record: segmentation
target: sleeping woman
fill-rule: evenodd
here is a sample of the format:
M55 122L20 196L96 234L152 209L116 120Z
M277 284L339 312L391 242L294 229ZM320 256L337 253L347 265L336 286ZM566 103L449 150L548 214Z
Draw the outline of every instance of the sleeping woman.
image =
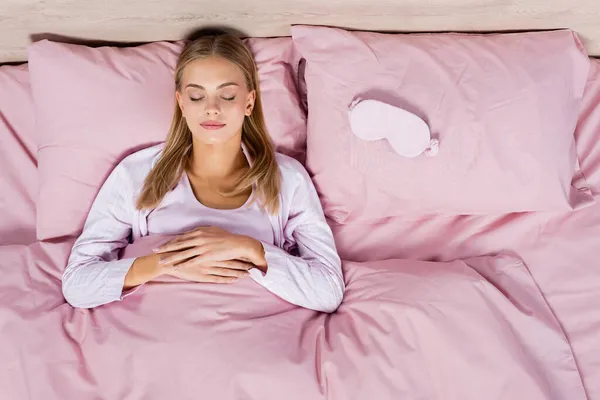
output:
M305 169L296 160L275 152L266 129L262 110L257 68L252 54L241 39L227 33L202 37L188 43L179 57L175 72L176 104L173 120L165 143L133 153L120 162L106 180L93 203L81 235L75 243L62 279L63 295L73 307L90 308L125 299L146 283L164 274L202 284L232 284L241 279L252 279L279 297L298 306L325 312L334 312L341 303L345 289L341 266L331 231L325 220L316 191ZM132 235L136 237L153 234L177 236L143 257L119 260L118 253L128 244Z

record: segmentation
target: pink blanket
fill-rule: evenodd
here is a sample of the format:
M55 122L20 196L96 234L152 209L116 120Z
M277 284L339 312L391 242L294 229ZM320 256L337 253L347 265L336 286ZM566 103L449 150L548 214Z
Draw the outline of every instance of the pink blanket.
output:
M91 310L73 309L60 297L59 266L65 261L71 242L0 247L0 333L0 385L3 399L175 399L198 398L221 399L461 399L586 399L584 389L568 343L559 324L521 260L506 256L473 258L462 262L435 263L397 260L344 264L348 294L341 308L333 316L291 306L248 279L231 285L195 284L172 280L147 284L127 300ZM157 238L142 239L125 250L130 254L148 252Z
M27 65L18 66L0 66L0 245L11 244L29 244L36 240L35 229L37 187L38 181L36 146L34 131L35 126L32 96L29 83L29 73Z

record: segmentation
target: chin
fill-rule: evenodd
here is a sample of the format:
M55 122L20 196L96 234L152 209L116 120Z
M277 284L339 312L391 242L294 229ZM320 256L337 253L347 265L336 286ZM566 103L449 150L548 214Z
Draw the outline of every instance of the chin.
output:
M225 133L212 133L200 132L193 134L194 139L204 144L211 145L216 145L224 143L230 140L234 135L229 134Z

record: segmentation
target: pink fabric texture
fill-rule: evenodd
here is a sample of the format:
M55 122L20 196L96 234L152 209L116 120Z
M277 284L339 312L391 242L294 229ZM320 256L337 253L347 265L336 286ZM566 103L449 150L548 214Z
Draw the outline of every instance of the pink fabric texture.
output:
M43 41L31 45L28 53L32 87L36 104L40 175L37 229L38 239L44 239L79 234L87 212L101 184L114 167L124 156L149 145L163 141L167 135L175 103L174 98L173 70L183 43L154 43L130 48L90 47ZM269 112L265 116L269 131L278 151L302 159L305 145L305 115L299 105L299 97L295 91L295 63L298 59L290 38L275 39L251 39L249 45L255 52L260 76L263 101Z
M267 127L275 145L277 151L292 157L303 163L305 159L306 143L306 115L301 103L298 87L298 67L300 60L300 55L296 50L292 40L288 37L266 39L260 38L250 38L245 41L253 53L258 67L263 106Z
M600 204L596 203L586 208L571 212L539 213L524 213L496 216L417 215L384 219L371 223L338 224L331 222L338 250L342 259L357 262L367 262L372 260L401 258L405 259L450 260L484 254L504 253L513 254L523 259L544 296L560 322L571 344L589 399L600 400L600 353L598 345L598 333L600 329L600 262L598 255L600 246ZM600 60L593 60L575 135L578 155L581 162L581 169L594 196L600 196Z
M295 307L271 294L249 279L230 285L205 285L175 281L147 283L134 297L92 310L73 309L58 296L60 284L54 279L71 243L69 241L0 248L0 268L5 278L0 282L3 339L0 344L3 395L13 398L189 398L201 393L207 398L230 399L396 399L403 394L408 398L479 399L486 398L513 399L517 398L583 400L585 395L572 353L560 327L524 265L513 257L484 257L446 263L400 260L344 264L348 295L336 314L326 315ZM161 238L149 236L127 247L124 257L145 253Z
M0 245L7 244L28 244L35 241L35 220L36 216L35 203L37 195L38 178L36 154L37 150L34 135L35 128L33 106L27 64L17 66L0 66Z
M305 76L308 100L307 167L313 176L327 215L337 222L363 221L417 213L496 214L513 212L570 210L592 203L593 199L578 168L573 136L590 62L573 32L566 30L550 32L492 35L440 34L397 35L347 31L337 28L294 26L292 32L295 45L306 60ZM357 98L375 99L404 109L427 121L433 137L439 139L438 156L409 159L398 156L386 141L366 142L354 136L349 129L348 106Z
M592 59L589 77L586 86L580 115L578 119L577 129L575 133L578 157L581 161L581 170L586 179L591 190L595 197L600 196L600 59Z

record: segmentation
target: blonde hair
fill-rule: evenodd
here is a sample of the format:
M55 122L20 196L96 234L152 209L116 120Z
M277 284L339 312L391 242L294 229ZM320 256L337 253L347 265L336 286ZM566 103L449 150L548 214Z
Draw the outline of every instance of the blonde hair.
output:
M180 54L175 71L175 86L177 91L181 90L183 71L190 62L215 55L225 58L239 67L244 75L248 90L256 90L254 107L250 116L245 117L242 128L242 140L253 162L251 167L237 182L232 191L220 193L228 198L239 195L256 185L255 199L269 212L273 214L279 211L280 176L274 149L266 128L262 107L257 68L252 54L241 39L231 34L219 34L199 38L189 42ZM192 153L192 134L176 102L173 118L163 151L159 159L146 178L141 192L135 204L138 210L155 208L169 191L175 187L183 172L187 161Z

